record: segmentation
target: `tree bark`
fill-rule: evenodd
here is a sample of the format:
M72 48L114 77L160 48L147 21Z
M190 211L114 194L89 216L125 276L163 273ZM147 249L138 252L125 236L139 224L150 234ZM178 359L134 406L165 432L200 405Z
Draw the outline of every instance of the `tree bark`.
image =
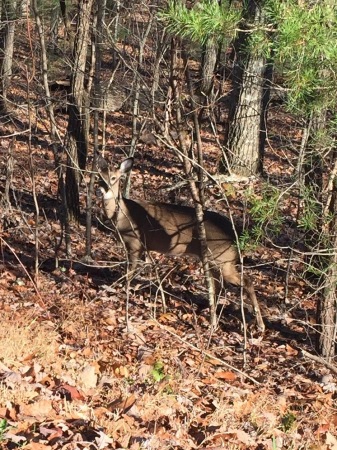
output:
M101 49L103 41L103 22L106 6L106 0L97 0L97 5L95 13L96 17L95 24L93 31L94 34L93 45L95 49L94 53L95 57L93 58L94 70L93 96L94 116L94 150L92 164L92 168L90 176L90 181L88 187L87 198L86 221L86 253L85 258L90 261L91 255L92 236L91 232L92 226L92 199L94 191L95 173L97 169L96 163L99 145L98 138L99 110L100 106L102 103L101 74L102 49Z
M307 234L306 244L311 251L310 259L307 264L314 276L313 280L317 285L319 294L316 311L317 324L316 329L316 350L330 362L335 354L337 290L337 150L333 148L329 150L327 146L329 134L329 127L327 111L323 110L311 115L307 120L303 135L297 170L299 193L300 198L298 219L309 213L310 220L307 224L310 230ZM336 143L332 142L331 147Z
M207 97L211 95L213 84L214 71L215 69L217 58L217 46L215 42L211 39L203 46L202 55L200 77L201 77L200 86L200 91L201 95L203 95Z
M61 154L60 149L61 139L60 134L57 129L52 98L49 87L48 72L48 67L47 48L45 40L45 30L39 12L37 0L31 0L34 16L41 49L40 59L42 76L42 82L44 87L44 91L47 115L48 114L50 130L49 130L52 146L54 158L55 168L58 178L58 192L61 199L61 206L58 212L63 234L65 235L65 240L67 246L69 241L69 247L66 251L70 253L70 229L68 217L65 185L64 184L64 167L61 160ZM56 266L58 265L57 256L58 251L63 238L62 234L59 241L55 248L55 254Z
M1 20L2 26L0 29L0 115L9 115L9 108L7 96L11 80L14 48L15 26L15 20L17 17L17 0L3 0L1 10Z
M69 115L66 144L67 148L67 159L66 182L67 201L70 218L78 222L80 213L79 208L79 185L81 178L81 171L85 169L86 163L88 144L89 122L89 95L85 87L85 78L89 39L93 0L80 0L79 5L77 31L74 46L71 85L71 91L69 109Z
M222 165L221 170L229 171L239 175L247 176L254 175L262 171L262 161L265 138L266 104L266 96L270 87L265 84L266 60L262 55L251 52L247 53L248 36L247 32L241 32L234 46L236 57L235 66L233 72L233 88L230 102L229 115L225 143L228 153L228 158L223 158L229 161L230 168ZM261 25L264 21L264 16L260 5L253 0L248 1L247 16L254 19L254 25Z
M329 246L330 256L327 262L327 269L324 273L323 281L324 283L323 298L318 302L317 311L318 326L317 341L317 349L319 353L329 361L331 361L335 354L336 322L337 290L337 150L333 150L332 166L328 183L325 190L328 196L325 209L323 212L323 242L329 242Z

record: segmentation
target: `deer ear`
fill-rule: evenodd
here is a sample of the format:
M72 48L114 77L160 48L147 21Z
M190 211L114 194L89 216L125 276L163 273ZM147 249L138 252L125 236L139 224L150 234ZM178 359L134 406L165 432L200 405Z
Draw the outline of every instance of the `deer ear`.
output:
M104 171L108 170L108 162L102 157L100 153L98 153L97 156L97 162L96 162L98 170L100 171Z
M134 158L126 158L121 164L119 169L122 174L127 173L132 169L134 161Z

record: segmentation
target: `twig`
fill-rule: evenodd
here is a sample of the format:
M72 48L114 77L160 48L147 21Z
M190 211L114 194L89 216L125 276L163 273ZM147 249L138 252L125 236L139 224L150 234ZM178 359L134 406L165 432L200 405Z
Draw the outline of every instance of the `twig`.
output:
M251 381L257 385L258 385L262 384L252 377L226 362L210 353L205 351L186 341L175 333L171 331L171 330L167 328L155 319L153 319L158 326L173 336L178 340L189 347L190 348L199 352L204 356L212 359L217 361L228 368L237 373L241 375L245 378Z
M22 268L26 274L29 279L32 283L34 287L34 289L41 303L40 306L46 307L45 306L45 304L40 294L37 286L33 279L30 275L26 268L23 264L20 259L17 255L14 249L9 245L7 241L5 241L0 235L0 240L7 246L17 260L19 264Z
M304 356L326 367L334 373L337 374L337 368L335 364L330 363L323 358L319 356L312 354L303 349L299 347L294 347L303 354L303 356Z

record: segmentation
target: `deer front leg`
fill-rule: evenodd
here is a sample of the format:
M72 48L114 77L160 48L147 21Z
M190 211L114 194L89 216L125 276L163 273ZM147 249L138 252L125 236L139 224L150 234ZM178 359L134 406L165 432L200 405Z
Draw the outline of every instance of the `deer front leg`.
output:
M254 311L256 318L259 330L262 332L266 331L265 330L265 325L262 316L261 311L255 292L252 282L245 276L243 276L243 287L247 294Z
M142 246L140 245L135 245L135 243L131 243L129 246L126 242L125 244L127 252L127 276L129 280L131 279L135 272L139 263L142 259L144 251Z
M256 297L254 288L252 283L244 274L243 279L243 288L247 294L249 303L252 307L256 318L258 327L261 332L265 332L265 325L262 316L259 304ZM222 275L224 281L237 286L241 286L241 277L236 268L232 262L230 263L225 263L222 267Z

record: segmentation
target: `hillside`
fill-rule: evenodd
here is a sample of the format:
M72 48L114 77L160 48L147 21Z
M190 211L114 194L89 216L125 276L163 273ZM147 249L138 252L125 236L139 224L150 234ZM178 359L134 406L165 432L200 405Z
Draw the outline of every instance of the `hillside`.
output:
M80 188L81 223L71 225L72 257L66 257L59 215L58 183L46 111L37 70L28 83L25 71L30 48L21 37L16 55L18 68L12 82L11 95L15 108L12 118L2 118L0 153L0 306L1 310L0 345L0 448L48 449L208 449L337 449L337 430L335 369L315 356L315 312L318 295L304 275L305 251L303 233L294 227L299 202L292 187L301 137L300 129L294 117L286 112L282 100L273 97L269 110L268 145L265 150L264 177L233 182L207 181L205 207L231 217L239 224L255 225L250 210L251 198L262 203L271 185L282 192L280 230L257 244L252 241L245 251L244 271L253 281L266 324L263 336L257 331L254 319L247 311L243 321L240 304L240 289L227 287L219 304L219 326L210 332L205 286L200 264L189 257L167 257L152 253L152 262L141 268L126 293L124 248L104 221L100 198L93 197L92 262L85 261L85 214L88 173L84 176ZM188 205L192 204L181 163L174 151L155 138L155 133L145 128L136 146L135 167L132 173L130 197ZM124 104L107 113L105 157L116 167L127 156L132 138L131 108ZM205 168L216 180L221 154L209 122L203 121L201 131ZM65 110L67 95L62 88L55 96L57 127L63 137L66 133L68 116ZM104 77L108 79L111 55L107 52L103 56ZM118 86L126 89L130 80L118 73ZM94 135L91 127L88 172L93 152ZM54 80L60 80L62 67L55 64ZM223 128L220 124L215 137L223 140ZM167 304L167 312L162 311L163 296ZM100 133L104 125L100 116Z

